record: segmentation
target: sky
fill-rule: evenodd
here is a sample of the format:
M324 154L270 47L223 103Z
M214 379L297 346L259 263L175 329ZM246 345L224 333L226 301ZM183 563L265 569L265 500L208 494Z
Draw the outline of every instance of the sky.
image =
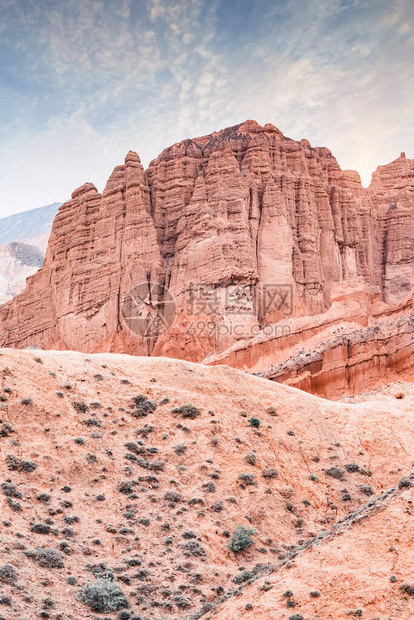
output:
M376 167L394 160L402 151L414 158L414 0L187 0L0 0L0 217L57 201L64 202L75 188L90 180L101 192L112 169L122 162L128 150L136 150L145 166L165 148L182 139L198 136L251 119L275 125L286 135L295 139L307 138L313 146L328 146L343 168L357 169L367 186Z

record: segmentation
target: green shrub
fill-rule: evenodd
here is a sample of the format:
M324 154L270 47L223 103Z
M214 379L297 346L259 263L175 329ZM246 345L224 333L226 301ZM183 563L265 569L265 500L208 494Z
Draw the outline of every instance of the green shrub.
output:
M255 428L259 428L260 424L260 420L259 419L255 417L251 417L249 420L250 427L251 426Z
M228 543L228 548L235 553L237 553L246 549L253 544L253 541L250 536L255 534L256 530L252 528L247 528L242 525L238 525L235 529Z
M129 606L128 600L117 582L109 575L104 577L98 577L94 582L88 583L83 587L78 596L78 600L87 605L95 612L105 613L109 613L123 609L128 608Z

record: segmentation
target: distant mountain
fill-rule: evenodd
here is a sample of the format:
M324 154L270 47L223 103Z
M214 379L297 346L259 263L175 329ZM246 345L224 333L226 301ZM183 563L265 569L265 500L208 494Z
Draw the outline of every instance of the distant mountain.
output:
M45 251L53 221L56 214L62 203L56 202L46 206L23 212L6 217L0 219L0 246L16 241L29 243Z
M5 303L24 290L26 283L26 278L32 275L42 266L44 258L44 253L37 247L18 242L13 242L6 245L0 246L0 304Z

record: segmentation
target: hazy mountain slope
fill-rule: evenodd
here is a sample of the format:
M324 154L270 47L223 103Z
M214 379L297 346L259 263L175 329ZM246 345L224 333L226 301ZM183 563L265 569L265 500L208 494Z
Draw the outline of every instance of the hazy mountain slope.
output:
M0 246L14 241L24 241L36 246L45 251L53 220L61 203L56 202L50 205L12 215L0 219Z
M342 554L339 568L337 554L321 556L329 531L344 518L350 529L356 513L363 509L370 540L384 539L383 529L367 506L411 471L414 446L414 403L411 384L397 386L406 398L392 398L392 389L386 397L356 405L333 403L296 390L222 366L210 367L176 360L105 354L91 355L69 352L0 350L0 495L1 525L0 568L2 615L11 620L40 617L102 618L102 609L92 610L77 599L81 587L106 573L122 588L131 607L128 617L145 619L211 617L216 613L225 620L241 617L246 604L258 605L249 618L287 619L294 612L279 595L292 571L295 602L312 588L323 593L312 601L312 614L303 618L325 617L326 600L335 601L336 591L341 593L341 610L355 605L355 594L341 587L329 590L325 580L331 566L331 582L339 569L344 579L351 579L354 569L354 550ZM284 560L294 567L303 553L308 565L301 584L301 572L286 566L279 585L273 585L277 597L262 614L254 581L258 573ZM411 538L400 533L399 516L407 507L397 501L396 519L388 518L386 530L390 545L404 558ZM248 550L236 554L228 548L229 536L239 524L257 531ZM374 580L373 598L388 597L391 586L388 578ZM389 567L403 580L408 570L391 551ZM192 403L200 414L186 418L174 408ZM239 586L251 588L252 598L232 598ZM369 552L360 547L360 556L369 560ZM402 600L397 581L392 592ZM221 606L237 604L236 616L229 607ZM100 580L99 591L109 582ZM413 610L410 601L402 610ZM246 601L242 612L238 600Z
M24 290L26 283L26 278L33 274L42 266L44 258L43 252L37 247L18 242L13 242L0 247L0 304L8 301Z

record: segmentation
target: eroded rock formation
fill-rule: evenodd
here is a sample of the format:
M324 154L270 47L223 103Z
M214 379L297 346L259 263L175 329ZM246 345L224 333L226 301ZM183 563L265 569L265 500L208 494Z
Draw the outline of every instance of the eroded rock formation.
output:
M362 188L357 172L341 170L328 148L312 148L306 139L296 143L270 124L262 127L252 120L207 136L181 142L167 149L144 170L136 153L129 152L123 165L114 170L102 195L89 183L72 193L72 199L61 207L55 220L43 269L31 279L24 293L0 310L0 345L22 347L38 344L46 348L65 348L86 351L122 351L137 354L165 355L199 361L213 353L222 353L238 342L249 340L266 326L291 316L297 317L329 313L332 292L339 284L361 278L365 286L387 304L398 305L410 292L414 266L414 197L414 162L403 155L394 162L377 170L369 189ZM173 312L166 299L168 289L177 304ZM138 300L129 293L140 285Z

